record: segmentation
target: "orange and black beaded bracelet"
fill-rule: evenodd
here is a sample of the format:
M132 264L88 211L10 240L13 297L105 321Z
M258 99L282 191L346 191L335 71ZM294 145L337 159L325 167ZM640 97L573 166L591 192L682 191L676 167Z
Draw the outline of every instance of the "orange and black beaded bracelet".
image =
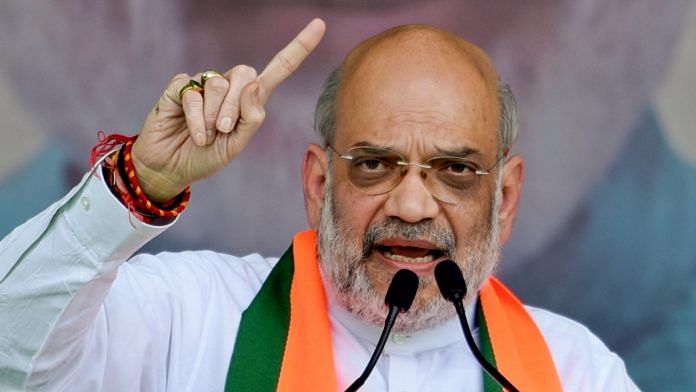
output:
M121 178L131 196L134 198L136 208L139 212L162 218L174 218L182 212L186 207L190 198L190 187L188 187L174 198L161 204L156 204L149 199L142 190L137 178L131 156L132 147L137 135L128 140L119 151L116 161L116 167Z

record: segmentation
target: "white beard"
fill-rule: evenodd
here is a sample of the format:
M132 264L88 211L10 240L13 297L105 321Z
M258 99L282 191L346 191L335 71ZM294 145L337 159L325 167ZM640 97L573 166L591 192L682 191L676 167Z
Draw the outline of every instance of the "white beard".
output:
M324 195L318 231L318 242L319 264L326 284L330 284L339 304L360 319L378 325L383 324L387 313L387 308L384 304L384 294L377 293L374 282L370 279L364 259L368 256L372 244L383 238L394 237L428 239L445 251L445 257L455 260L461 269L468 288L465 304L471 303L478 296L478 291L496 267L499 253L499 224L497 219L501 198L500 184L501 176L497 179L495 197L491 207L487 222L481 222L481 227L464 255L456 255L456 246L453 233L448 229L429 221L415 224L406 223L395 218L389 218L379 222L372 223L368 228L361 244L354 240L346 225L342 224L342 217L335 214L331 176L327 178L327 189ZM409 311L398 317L393 330L403 332L411 332L434 327L455 316L454 306L439 295L427 300L417 297ZM419 278L419 288L436 284L433 276ZM385 271L376 278L389 283L394 275Z

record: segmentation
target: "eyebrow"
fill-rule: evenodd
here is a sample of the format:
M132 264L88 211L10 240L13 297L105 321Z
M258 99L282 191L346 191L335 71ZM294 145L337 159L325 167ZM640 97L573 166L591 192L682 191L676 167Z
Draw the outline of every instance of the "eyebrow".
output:
M465 158L473 156L479 156L481 155L480 151L474 148L468 147L463 147L453 150L437 148L437 155L443 155L455 157Z
M481 152L477 149L470 147L465 147L450 149L437 148L434 156L447 156L465 158L475 156L482 156ZM377 145L373 143L366 141L359 141L351 146L351 148L356 147L364 147L382 149L393 151L401 155L405 154L390 146Z
M350 148L357 147L370 147L384 149L392 149L389 147L387 147L374 144L367 141L360 141L350 146Z

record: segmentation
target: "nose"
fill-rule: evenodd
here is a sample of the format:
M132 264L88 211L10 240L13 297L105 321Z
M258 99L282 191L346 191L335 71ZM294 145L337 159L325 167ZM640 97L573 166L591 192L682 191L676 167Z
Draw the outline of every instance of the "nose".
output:
M433 219L439 214L440 206L438 202L426 187L422 170L415 168L411 168L407 172L402 180L393 190L389 192L384 207L386 215L398 218L405 222L414 223L429 219Z

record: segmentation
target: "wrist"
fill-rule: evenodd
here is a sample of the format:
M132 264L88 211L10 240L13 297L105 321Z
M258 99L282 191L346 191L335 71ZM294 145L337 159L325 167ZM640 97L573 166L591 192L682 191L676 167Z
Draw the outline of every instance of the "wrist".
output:
M168 177L163 175L158 171L150 169L140 161L133 155L131 155L132 162L137 181L146 197L154 203L164 203L174 198L188 187L175 184Z

